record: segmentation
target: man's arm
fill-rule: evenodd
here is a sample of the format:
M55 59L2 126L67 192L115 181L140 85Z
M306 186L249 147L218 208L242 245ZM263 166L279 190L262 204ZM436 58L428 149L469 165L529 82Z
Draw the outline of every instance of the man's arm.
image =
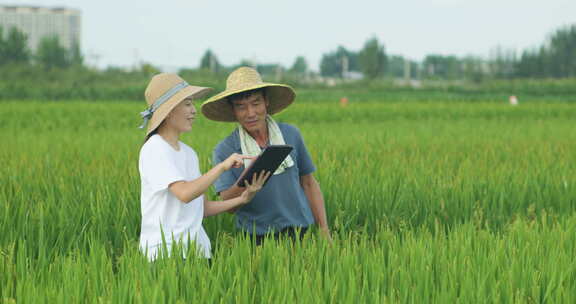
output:
M327 238L331 240L331 238L326 215L324 200L322 192L320 186L314 177L312 173L308 174L300 177L300 183L302 187L309 202L312 213L321 231Z
M229 200L237 197L241 195L245 188L240 187L235 183L234 185L227 189L220 192L219 195L222 200ZM234 213L238 210L240 206L237 206L237 207L226 210L230 213Z
M249 202L253 199L257 192L261 190L263 185L271 173L267 172L262 172L257 174L252 177L252 182L246 181L247 187L242 188L240 195L233 198L228 199L221 201L204 201L204 217L215 215L232 209L236 209L245 204Z

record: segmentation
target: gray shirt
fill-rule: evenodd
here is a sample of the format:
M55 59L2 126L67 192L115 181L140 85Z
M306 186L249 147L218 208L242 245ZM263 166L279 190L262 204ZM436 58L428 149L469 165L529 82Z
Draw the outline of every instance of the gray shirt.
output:
M236 226L242 230L260 235L270 232L279 231L287 227L306 227L315 222L310 208L308 200L300 183L300 177L311 173L316 170L303 141L299 131L296 127L282 123L277 123L284 138L286 144L295 147L290 154L294 162L294 166L288 168L281 174L273 175L267 183L255 196L251 202L241 207L236 213ZM217 145L213 152L213 165L218 164L234 153L242 153L240 145L238 130L236 129L226 138ZM233 168L223 173L215 182L215 190L219 193L233 186L245 168Z

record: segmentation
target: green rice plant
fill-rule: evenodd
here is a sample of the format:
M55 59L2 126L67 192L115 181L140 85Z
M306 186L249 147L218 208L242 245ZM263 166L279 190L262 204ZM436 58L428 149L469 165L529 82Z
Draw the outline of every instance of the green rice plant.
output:
M316 175L323 191L334 240L330 245L313 228L301 242L267 240L260 248L234 229L234 217L228 213L205 219L204 224L214 246L213 264L195 257L192 250L150 263L138 250L140 219L138 154L144 138L137 128L140 104L128 102L4 102L0 111L0 300L4 303L96 302L101 303L178 303L201 302L242 303L264 302L285 303L303 302L418 303L574 303L576 293L575 232L576 188L576 133L572 131L576 109L567 104L552 102L522 104L516 107L486 102L469 103L387 102L368 100L341 107L336 103L304 100L276 116L277 120L298 126L317 167ZM201 117L183 140L197 151L203 171L209 169L212 148L235 128L234 124L215 123ZM207 196L216 199L214 191Z

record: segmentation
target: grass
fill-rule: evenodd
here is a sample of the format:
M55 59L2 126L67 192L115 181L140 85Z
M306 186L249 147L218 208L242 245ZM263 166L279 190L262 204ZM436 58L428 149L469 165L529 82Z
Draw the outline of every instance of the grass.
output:
M3 102L0 111L0 245L0 302L15 303L96 302L100 303L275 302L462 303L502 302L519 303L574 303L576 291L575 237L576 211L576 134L573 130L576 109L567 103L551 101L526 103L516 107L490 102L364 101L355 103L352 97L350 107L340 108L338 102L306 100L295 105L275 118L299 126L318 170L315 174L321 184L335 241L330 246L312 231L302 243L269 242L257 249L234 230L233 216L227 214L205 219L204 225L215 247L213 266L200 259L166 258L150 265L137 250L140 221L137 157L142 140L138 117L142 104L126 102ZM212 147L235 127L231 124L219 124L201 118L183 140L198 152L203 170L208 169Z

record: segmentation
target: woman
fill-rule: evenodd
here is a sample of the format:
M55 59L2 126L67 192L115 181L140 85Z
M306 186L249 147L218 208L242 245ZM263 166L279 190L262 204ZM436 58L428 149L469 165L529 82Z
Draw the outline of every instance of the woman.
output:
M240 197L218 202L206 201L203 194L208 188L224 171L242 166L243 159L250 158L235 153L203 175L200 174L198 158L194 150L179 140L180 134L190 131L197 112L191 100L204 96L211 89L201 87L191 86L176 74L160 74L153 77L146 90L145 95L149 108L140 114L144 120L141 129L147 125L145 142L140 151L139 166L141 181L141 202L142 222L140 240L140 249L152 260L163 254L169 254L172 244L181 243L186 250L189 241L193 241L199 254L210 259L210 241L202 226L203 217L214 215L248 203L261 188L269 173L263 172L249 183ZM162 252L165 243L168 252Z

